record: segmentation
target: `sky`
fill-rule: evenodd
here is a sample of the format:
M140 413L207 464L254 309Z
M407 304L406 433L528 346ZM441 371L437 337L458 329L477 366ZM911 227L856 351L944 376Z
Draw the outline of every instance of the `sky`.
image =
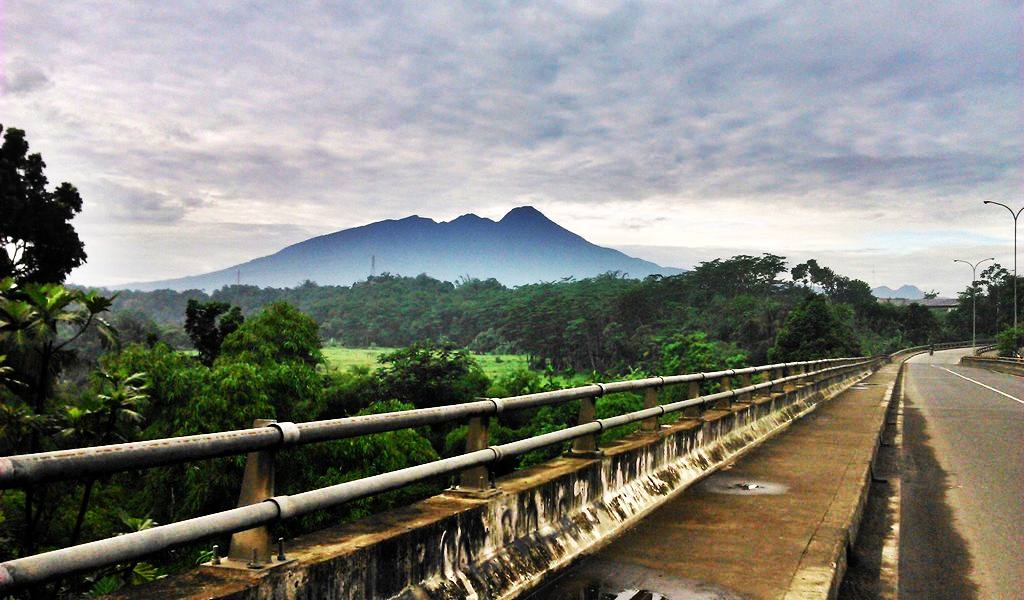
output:
M496 219L515 206L532 205L587 240L670 266L690 267L698 261L740 253L773 252L797 261L811 257L875 286L913 284L949 295L968 285L971 269L952 260L994 258L1012 266L1012 219L1005 209L981 204L985 199L1022 207L1022 23L1020 2L542 2L148 3L100 2L49 3L0 0L0 123L25 129L33 150L42 153L51 182L69 181L79 188L86 206L75 222L90 260L71 275L74 282L99 285L191 275L229 266L322 233L413 214L446 221L468 212Z

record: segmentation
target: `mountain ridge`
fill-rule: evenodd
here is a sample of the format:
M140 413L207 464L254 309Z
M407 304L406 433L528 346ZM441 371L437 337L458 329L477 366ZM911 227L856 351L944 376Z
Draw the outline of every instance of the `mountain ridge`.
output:
M896 289L893 289L887 286L880 286L872 289L872 294L878 298L893 298L916 299L924 299L925 293L915 285L905 284Z
M323 285L350 285L371 275L371 261L377 265L373 272L412 276L423 273L442 280L456 280L463 276L494 278L509 286L559 280L568 277L584 278L610 271L620 271L631 277L641 278L652 274L673 275L684 271L629 256L617 250L596 245L559 225L531 205L511 209L498 222L469 212L449 221L438 221L417 215L380 221L316 236L285 247L274 253L211 272L171 279L124 284L111 288L148 291L159 289L203 289L210 291L236 282L263 287L294 287L309 279Z

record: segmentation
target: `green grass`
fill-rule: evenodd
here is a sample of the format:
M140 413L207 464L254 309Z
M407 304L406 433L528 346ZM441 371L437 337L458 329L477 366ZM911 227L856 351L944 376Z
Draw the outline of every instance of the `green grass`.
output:
M328 365L333 368L344 370L356 366L365 366L373 370L379 367L377 360L379 355L395 350L391 348L359 348L325 347L323 353ZM527 360L525 355L480 355L472 354L473 358L488 377L494 380L510 372L528 368Z

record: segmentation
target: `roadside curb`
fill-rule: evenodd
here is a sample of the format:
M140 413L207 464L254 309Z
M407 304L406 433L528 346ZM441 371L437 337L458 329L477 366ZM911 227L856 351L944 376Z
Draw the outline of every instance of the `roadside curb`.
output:
M897 377L896 385L890 405L885 427L893 427L893 436L891 444L894 457L893 472L888 474L887 481L890 486L890 495L887 505L887 510L892 521L892 526L883 542L880 568L879 597L889 600L897 600L899 593L899 559L901 500L902 494L901 485L902 473L904 385L907 362L903 362Z
M900 363L877 408L868 418L878 419L878 431L873 445L864 458L851 461L843 474L832 502L808 544L787 590L783 597L787 600L831 599L836 598L847 567L847 562L858 533L870 492L876 458L894 407L899 407L902 387L902 374L905 368L905 357ZM888 550L895 553L893 566L898 564L898 539L894 548ZM895 580L882 584L886 591L897 584ZM891 596L887 592L884 598L895 598L895 590ZM894 530L898 533L898 521Z

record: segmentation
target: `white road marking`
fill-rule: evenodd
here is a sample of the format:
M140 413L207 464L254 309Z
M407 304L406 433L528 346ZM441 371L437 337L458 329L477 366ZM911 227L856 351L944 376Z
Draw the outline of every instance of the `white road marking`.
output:
M997 393L1024 405L1024 401L1002 391L975 380L955 372L949 369L933 364L933 367L946 371L951 374L976 384L989 390Z

